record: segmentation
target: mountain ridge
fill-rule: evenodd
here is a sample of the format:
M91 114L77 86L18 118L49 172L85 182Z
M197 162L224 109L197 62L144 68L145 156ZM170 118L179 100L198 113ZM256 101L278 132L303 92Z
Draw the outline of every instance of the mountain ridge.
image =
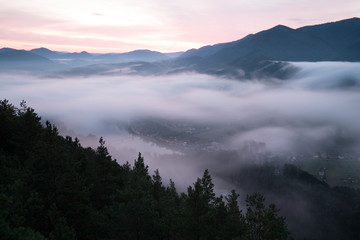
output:
M347 32L351 31L356 32L353 30L359 30L360 22L360 18L354 17L355 18L346 19L334 22L325 23L321 24L306 26L294 29L280 24L276 26L266 30L264 30L254 34L250 34L243 38L238 40L221 44L224 47L231 47L236 43L235 45L241 44L245 41L251 41L255 38L271 33L275 31L277 32L284 31L290 31L307 33L313 35L316 35L317 38L319 38L319 34L315 34L315 32L323 32L328 29L339 28L339 27L344 28L344 27L348 29ZM199 53L198 56L202 56L201 51L204 47L210 48L211 47L215 47L220 44L215 44L211 46L205 46L198 49L193 49L192 48L193 56L198 54L194 54L195 51L198 50ZM343 39L348 39L348 36L344 36ZM359 33L355 35L360 36L360 30ZM327 39L330 36L326 36ZM332 33L332 38L334 35Z
M65 71L81 74L89 67L91 74L96 74L92 67L97 64L107 65L105 73L101 71L97 74L115 73L110 68L118 68L117 64L136 62L138 64L125 64L127 71L114 71L118 74L125 74L129 73L142 75L151 74L172 74L182 72L195 72L239 79L243 79L267 77L286 78L296 71L292 68L284 68L287 62L306 61L312 62L321 61L360 61L360 18L355 17L349 19L302 27L294 29L281 24L254 34L250 34L241 39L230 42L204 46L198 49L190 49L179 56L179 53L169 54L148 50L136 50L124 53L93 54L84 51L79 53L58 52L43 48L27 51L62 64L58 66L74 68L81 67L81 71ZM4 48L0 50L2 55L12 49ZM104 69L103 66L97 69Z
M282 25L278 25L269 29L261 31L255 34L249 35L242 39L227 43L223 43L220 48L216 45L199 48L191 51L191 58L187 58L185 54L181 63L181 67L191 66L191 70L195 70L202 73L215 73L219 75L233 76L234 78L251 77L255 71L257 71L259 65L263 66L263 61L280 61L284 62L293 61L360 61L360 49L358 45L360 41L360 18L352 18L334 22L302 27L295 29ZM246 72L241 76L232 74L238 70ZM194 64L194 57L198 57L197 61Z

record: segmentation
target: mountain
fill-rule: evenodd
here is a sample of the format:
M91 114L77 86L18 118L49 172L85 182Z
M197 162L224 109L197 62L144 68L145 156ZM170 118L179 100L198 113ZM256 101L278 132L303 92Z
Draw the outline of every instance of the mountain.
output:
M38 55L42 56L46 58L52 59L53 58L57 58L59 57L59 53L54 51L52 51L46 48L38 48L36 49L29 50L31 51L29 52L34 53Z
M33 49L29 52L22 50L17 50L6 48L0 49L0 61L12 61L19 58L27 59L38 58L36 62L40 61L39 56L44 61L49 59L58 64L59 68L75 68L65 70L66 74L73 73L78 74L90 69L87 74L151 74L173 74L183 72L196 72L238 79L261 78L273 78L286 79L298 70L287 62L298 61L360 61L360 18L353 18L335 22L303 27L296 29L281 25L253 34L248 35L242 39L226 43L221 43L210 46L205 46L198 49L191 49L183 53L164 53L148 50L139 50L123 53L91 54L85 51L76 53L62 52L57 52L44 48Z
M153 62L157 61L161 61L170 59L170 57L165 54L156 51L146 50L137 50L133 51L124 53L111 53L98 55L94 60L99 61L109 63L134 62L139 61Z
M159 52L147 50L136 50L131 52L120 54L124 57L129 59L132 58L135 60L140 61L138 60L147 61L145 60L151 61L155 61L168 59L169 58L165 55Z
M0 61L20 62L26 62L30 61L46 63L52 62L50 60L46 58L30 52L23 50L9 50L5 51L1 51L0 54Z
M50 60L44 57L28 51L22 50L17 50L9 49L5 50L1 49L4 51L0 51L0 68L2 71L13 70L22 70L41 71L54 68L56 64Z
M0 52L5 52L8 51L15 50L17 49L9 48L6 47L1 49L0 48Z
M175 58L179 57L185 53L182 51L181 52L177 52L163 53L165 55L170 58Z
M184 52L170 53L166 54L154 51L146 50L137 50L129 52L123 53L92 54L85 51L81 52L72 52L74 53L66 52L59 52L50 50L46 48L39 48L29 51L58 62L73 66L82 66L96 63L101 64L108 64L130 62L138 62L136 61L150 62L161 61L166 60L180 56Z
M66 53L61 54L60 57L62 58L79 59L84 59L93 57L93 55L85 51L81 51L83 52Z
M101 71L109 69L105 74L115 74L120 71L115 70L112 69L114 68L118 69L118 65L113 64L120 64L120 67L127 66L136 66L135 70L130 72L137 72L141 71L141 74L152 73L156 70L156 72L159 72L158 67L152 66L151 62L159 62L168 60L180 56L184 52L166 53L166 54L154 51L146 50L139 50L123 53L92 54L85 51L79 52L59 52L50 50L46 48L37 48L29 51L23 50L19 50L8 48L2 48L0 51L0 60L2 63L0 68L5 70L7 69L11 70L15 69L22 70L62 70L74 73L83 72L82 70L90 69L87 74L96 74L101 68ZM64 70L70 67L76 70ZM127 71L121 71L121 72L130 73ZM124 65L122 63L130 63ZM48 68L50 63L51 68ZM80 71L77 70L78 67Z
M213 45L209 45L202 47L198 49L190 49L180 56L182 58L187 58L197 56L203 57L207 57L212 55L221 50L224 48L233 46L248 38L252 36L252 33L244 38L239 40L227 43L221 43Z
M237 79L249 79L253 78L262 79L274 78L287 79L299 70L288 62L297 61L360 61L360 18L351 18L351 19L311 26L307 26L296 29L281 25L247 36L239 40L202 47L198 49L190 49L176 58L170 58L164 54L147 50L139 50L127 53L115 54L104 54L95 56L95 62L102 64L98 66L93 65L67 71L65 75L72 74L77 75L86 72L88 68L92 75L135 74L141 75L154 74L162 75L167 74L175 74L183 72L195 72ZM137 64L116 65L112 63L125 63L127 62L137 62Z
M260 68L264 67L264 61L333 61L337 60L346 61L360 61L360 18L352 18L341 21L293 29L283 25L279 25L272 28L246 37L237 41L194 49L186 52L181 56L182 60L173 64L178 67L186 67L190 70L194 70L199 72L225 75L223 74L233 75L236 77L248 77ZM242 75L234 75L239 70L243 71ZM270 64L270 62L265 62L265 64Z
M357 42L345 48L344 49L344 50L336 54L334 58L335 61L353 61L355 62L360 61L360 41Z
M67 52L62 52L54 51L41 47L43 48L38 48L30 50L30 52L50 59L73 59L71 60L77 59L81 59L92 58L93 56L93 55L85 51L79 52L71 52L73 53Z
M340 21L329 23L299 28L298 31L309 34L316 38L320 39L325 42L331 47L335 49L344 49L352 45L358 41L360 37L360 18L353 18Z

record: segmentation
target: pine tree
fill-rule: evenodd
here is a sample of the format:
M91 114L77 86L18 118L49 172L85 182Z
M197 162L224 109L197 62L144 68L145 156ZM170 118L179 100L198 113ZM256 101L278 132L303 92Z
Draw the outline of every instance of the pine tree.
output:
M229 195L225 197L226 201L227 216L225 229L226 229L225 239L236 239L240 238L244 236L245 230L244 216L243 216L241 211L239 210L238 203L239 194L237 194L235 190L234 191L233 189Z
M212 232L214 228L215 220L215 216L212 210L215 200L214 185L208 170L205 170L202 179L198 178L193 187L189 186L188 189L188 195L186 201L186 213L188 217L188 225L187 229L191 234L192 239L210 239L215 236Z
M264 203L265 201L265 197L259 193L255 193L251 195L247 195L246 202L247 210L245 218L246 228L246 235L248 239L261 240L265 239L274 240L288 239L289 235L285 222L285 218L281 216L277 216L279 211L274 204L270 204L267 208Z

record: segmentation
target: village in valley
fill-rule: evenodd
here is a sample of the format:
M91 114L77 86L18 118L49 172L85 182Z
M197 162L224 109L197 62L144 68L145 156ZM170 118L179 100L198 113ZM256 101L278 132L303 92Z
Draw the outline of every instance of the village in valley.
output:
M294 152L270 152L265 143L254 141L245 141L236 150L242 159L250 160L257 164L274 163L276 167L273 174L278 175L282 174L282 169L283 163L288 163L293 164L306 171L325 183L331 186L345 186L355 188L360 188L360 155L337 149L325 149ZM210 154L219 151L234 151L234 149L229 149L224 142L225 137L228 137L234 134L234 129L226 126L220 129L216 126L186 123L178 121L145 120L147 121L139 121L128 124L127 131L132 134L141 137L142 139L179 152L188 153L204 152Z

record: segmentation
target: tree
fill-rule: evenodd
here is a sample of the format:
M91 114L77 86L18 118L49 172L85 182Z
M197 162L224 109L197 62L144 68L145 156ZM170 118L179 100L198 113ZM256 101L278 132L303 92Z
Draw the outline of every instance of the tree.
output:
M274 204L270 204L269 207L265 207L265 197L259 193L255 193L251 195L247 195L246 202L247 210L245 218L246 230L246 235L248 239L257 240L261 240L266 239L270 240L274 239L288 239L289 235L285 222L285 218L277 215L279 211Z
M166 187L164 195L161 201L163 210L163 218L162 220L164 224L164 239L176 239L179 235L181 227L183 223L181 220L183 216L182 211L183 203L180 198L176 190L175 184L170 178L170 182L168 187Z
M215 235L211 234L214 229L215 221L215 216L213 210L215 200L214 185L208 170L206 169L204 172L202 179L198 178L193 187L189 186L188 189L188 195L186 201L186 214L188 218L188 231L192 233L193 239L211 239Z
M244 216L243 216L241 211L239 210L238 203L239 194L237 194L235 190L232 190L230 194L229 195L225 197L226 201L227 216L226 220L225 229L225 235L224 239L235 239L244 236L245 230Z
M148 172L148 166L144 164L144 159L140 152L136 161L135 159L134 165L130 173L124 188L120 193L122 204L123 218L121 225L122 230L126 235L128 239L153 239L157 233L154 230L154 223L158 220L158 215L155 209L155 203L153 191L153 185L152 180Z

